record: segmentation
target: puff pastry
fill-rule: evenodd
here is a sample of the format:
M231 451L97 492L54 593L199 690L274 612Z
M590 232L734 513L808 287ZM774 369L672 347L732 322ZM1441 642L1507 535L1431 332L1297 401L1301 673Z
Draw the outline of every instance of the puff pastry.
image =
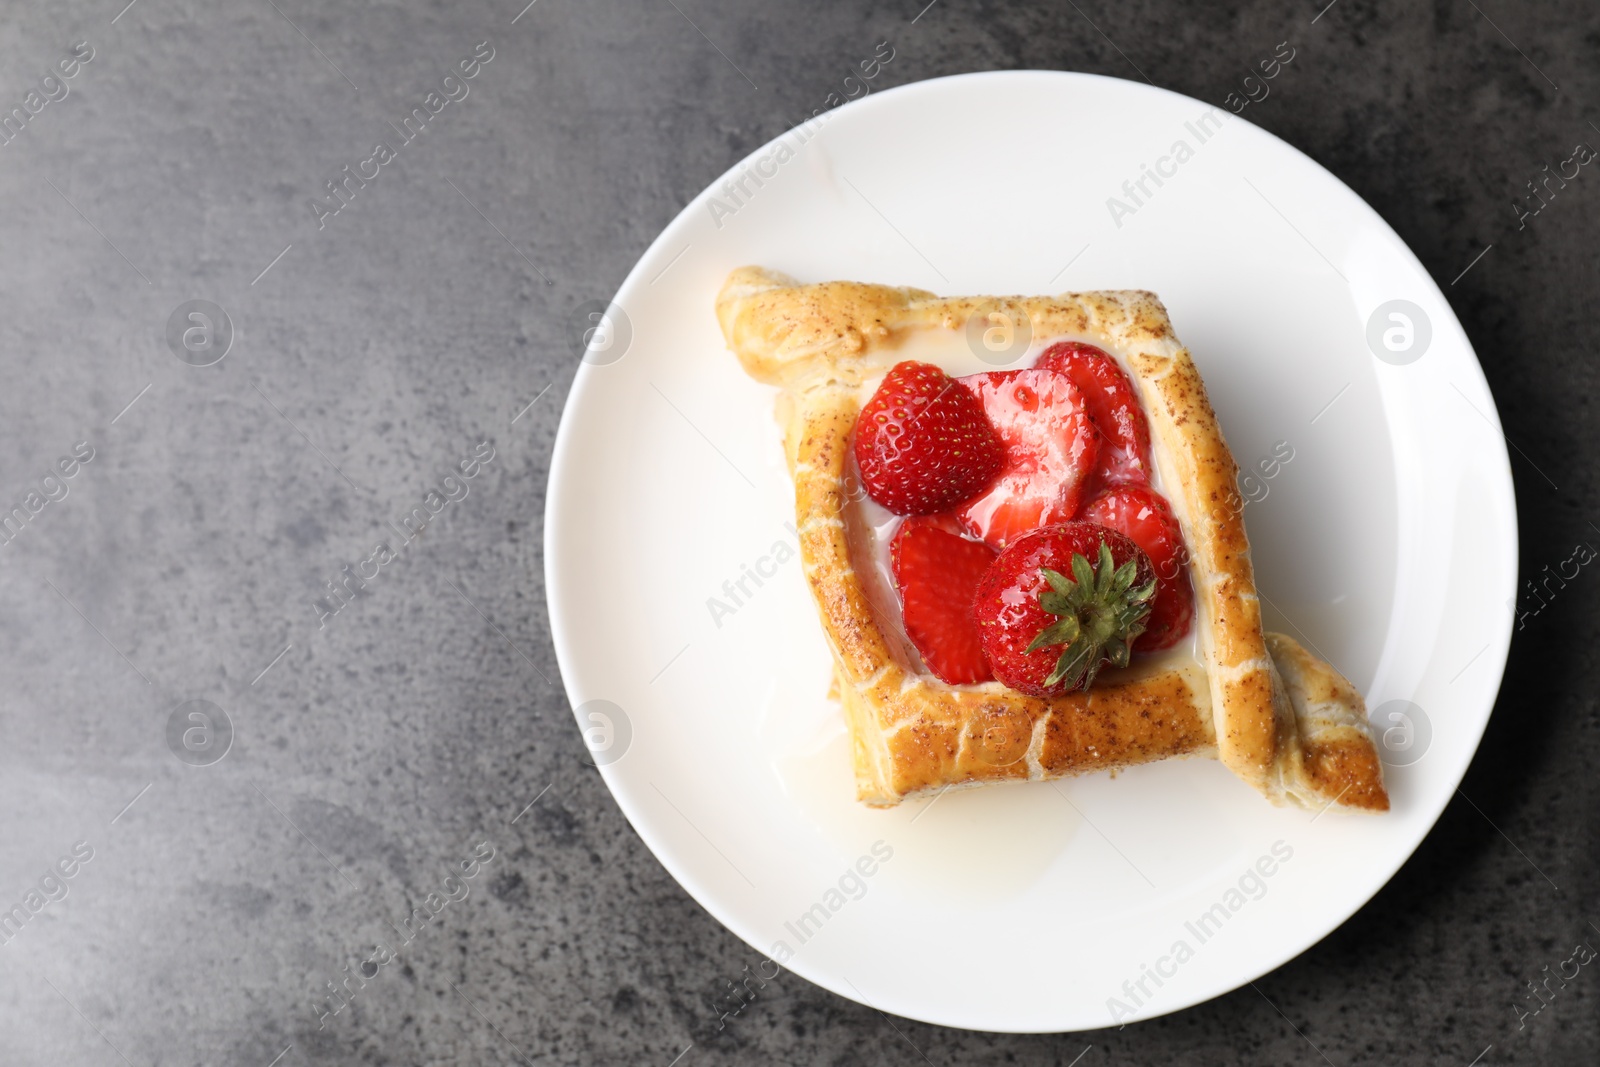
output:
M835 690L849 721L859 800L878 807L951 788L997 781L1046 779L1182 756L1212 756L1273 803L1372 811L1389 808L1379 760L1360 693L1332 668L1285 635L1264 633L1235 481L1237 469L1188 352L1176 339L1163 305L1148 291L1102 291L1027 298L941 297L922 290L845 282L805 285L765 268L745 267L731 273L716 302L725 342L753 378L778 387L803 568L834 656ZM851 533L851 434L864 391L896 361L899 346L916 331L962 331L971 315L995 307L1030 323L1033 337L1084 339L1121 356L1141 397L1150 424L1155 464L1189 548L1196 605L1194 656L1161 657L1104 675L1090 689L1050 698L1033 698L999 684L949 685L925 672L899 632L897 616L864 588L860 550Z

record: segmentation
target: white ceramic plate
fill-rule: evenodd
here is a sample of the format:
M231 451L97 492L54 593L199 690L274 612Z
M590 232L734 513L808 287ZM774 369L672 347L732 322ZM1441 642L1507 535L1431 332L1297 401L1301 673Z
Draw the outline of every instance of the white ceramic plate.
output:
M1471 760L1495 698L1509 642L1517 556L1512 480L1493 402L1467 339L1435 284L1395 233L1353 192L1300 152L1221 109L1132 82L1075 74L1016 71L937 79L870 96L835 112L803 142L794 131L760 150L684 209L627 277L570 393L555 450L546 517L546 573L555 644L568 693L619 805L660 861L706 909L764 956L833 992L924 1022L995 1031L1073 1031L1162 1014L1220 995L1283 964L1343 922L1390 878L1432 826ZM793 551L791 486L782 465L771 390L746 378L720 338L712 300L730 268L760 263L808 281L845 279L913 285L948 295L1145 287L1160 294L1200 370L1241 467L1293 450L1293 459L1246 487L1246 515L1269 627L1299 635L1364 690L1389 750L1392 812L1379 818L1274 809L1211 760L1178 761L1060 782L986 787L880 813L854 802L842 716L826 696L830 659ZM1134 189L1146 164L1167 176Z

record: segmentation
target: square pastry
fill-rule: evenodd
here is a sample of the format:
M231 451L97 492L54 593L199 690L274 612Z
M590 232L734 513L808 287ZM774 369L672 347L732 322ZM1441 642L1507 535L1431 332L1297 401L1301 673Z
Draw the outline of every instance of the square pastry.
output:
M717 300L725 340L752 378L777 386L803 566L834 661L834 692L848 719L859 800L879 807L950 788L1071 775L1184 756L1213 757L1272 802L1379 812L1389 808L1380 763L1360 693L1333 668L1284 635L1264 633L1236 480L1237 469L1195 367L1156 296L1139 290L1072 293L1049 297L939 297L926 291L847 282L804 285L773 271L748 266L732 272Z

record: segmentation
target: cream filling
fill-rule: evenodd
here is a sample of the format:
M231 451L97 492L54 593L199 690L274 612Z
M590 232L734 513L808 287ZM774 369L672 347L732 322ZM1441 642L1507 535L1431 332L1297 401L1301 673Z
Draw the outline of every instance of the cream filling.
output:
M890 542L903 520L866 496L852 459L848 460L845 480L847 497L843 513L852 566L865 592L877 622L899 664L909 672L933 681L905 632L901 604L892 569ZM1031 368L1049 346L1062 341L1082 341L1109 352L1128 373L1127 357L1100 337L1065 335L1034 341L1022 358L1001 367L978 358L968 346L963 332L934 327L907 331L898 346L881 350L882 371L863 381L856 392L858 410L872 397L888 370L899 361L912 360L934 364L955 378L989 371ZM1169 670L1201 671L1198 643L1199 620L1192 617L1189 635L1167 650L1136 654L1127 668L1102 670L1096 683L1111 683ZM1150 487L1170 502L1158 461L1152 464Z

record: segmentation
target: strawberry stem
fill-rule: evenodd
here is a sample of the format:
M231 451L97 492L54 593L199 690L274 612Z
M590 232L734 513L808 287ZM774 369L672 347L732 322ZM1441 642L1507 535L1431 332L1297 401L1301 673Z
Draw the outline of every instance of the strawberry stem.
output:
M1082 553L1074 553L1071 560L1072 579L1048 567L1040 570L1049 588L1038 595L1041 609L1060 618L1040 631L1025 650L1030 653L1050 646L1064 646L1055 666L1043 683L1049 688L1065 680L1065 690L1088 689L1104 662L1116 667L1128 666L1131 644L1145 630L1156 588L1154 579L1134 589L1139 565L1131 559L1117 567L1108 545L1102 542L1094 566Z

